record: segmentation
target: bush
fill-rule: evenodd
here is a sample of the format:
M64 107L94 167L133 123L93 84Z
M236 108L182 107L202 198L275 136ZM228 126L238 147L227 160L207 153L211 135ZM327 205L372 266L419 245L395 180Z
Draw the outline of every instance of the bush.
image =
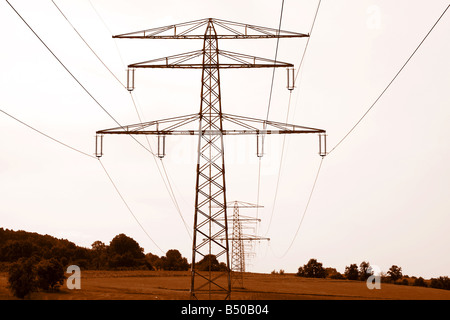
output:
M128 268L135 267L137 263L136 264L136 260L130 252L128 252L124 254L114 254L109 260L109 267L114 268L112 269L124 268Z
M205 255L203 259L196 264L196 269L199 271L225 271L228 269L225 263L221 262L222 263L219 263L215 255L211 255L207 254L209 255Z
M445 277L433 278L431 280L430 287L432 288L441 289L450 290L450 278L446 276Z
M327 276L327 278L334 279L344 279L344 276L334 268L331 268L329 267L325 269Z
M49 260L43 260L38 264L36 268L37 280L37 284L38 288L46 291L51 290L58 290L61 285L63 285L65 278L65 273L63 267L56 259L53 258Z
M421 277L417 278L414 281L413 285L416 286L427 287L427 284L426 284L424 279Z
M22 299L29 295L29 294L37 289L37 284L35 268L36 259L31 259L21 258L16 262L12 264L9 270L8 275L8 287L11 291L15 297Z
M339 280L345 279L345 278L341 273L337 272L335 273L334 273L329 276L331 280L332 279Z

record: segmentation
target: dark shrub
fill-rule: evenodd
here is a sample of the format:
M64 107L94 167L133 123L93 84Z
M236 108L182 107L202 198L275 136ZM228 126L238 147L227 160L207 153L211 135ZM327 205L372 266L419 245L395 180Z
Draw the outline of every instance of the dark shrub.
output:
M427 286L424 279L421 277L417 278L416 278L413 284L414 286L418 286L425 287Z
M15 296L22 299L29 295L31 292L36 291L37 287L36 274L35 268L36 260L32 259L20 258L17 262L12 264L9 270L8 275L8 287Z
M48 260L43 260L36 266L37 284L38 288L46 291L51 290L57 290L64 283L65 277L65 273L63 267L56 259L53 258Z

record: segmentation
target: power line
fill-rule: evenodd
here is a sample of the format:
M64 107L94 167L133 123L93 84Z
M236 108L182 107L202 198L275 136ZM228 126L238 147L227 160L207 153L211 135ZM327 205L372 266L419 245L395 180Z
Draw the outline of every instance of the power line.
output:
M311 27L309 34L309 36L306 42L305 48L303 53L302 56L297 73L294 80L294 86L297 79L299 73L305 56L308 46L312 33L315 23L317 17L321 2L321 0L319 0L319 1Z
M265 234L267 235L269 231L274 213L278 192L281 174L284 156L285 146L285 141L286 137L284 134L282 144L280 162L278 172L277 179L274 196L272 208L272 210L269 222L266 233ZM288 121L289 113L290 109L291 95L292 95L290 90L289 98L288 107L286 118L286 124Z
M96 14L99 18L100 20L111 35L113 35L107 24L106 24L104 20L90 0L88 0L91 6ZM117 44L116 40L114 38L114 43L119 56L121 60L123 66L125 66L125 64L122 56Z
M174 192L166 169L164 163L162 159L160 159L161 166L162 166L165 177L164 178L161 170L157 161L156 157L153 158L157 167L160 175L165 185L165 187L168 192L172 202L174 205L187 231L190 238L192 238L186 222L183 217L177 200ZM138 109L137 104L133 96L133 94L130 90L130 97L132 101L134 107L139 120L142 124L142 118ZM112 36L111 31L103 19L90 0L89 2L99 18L102 22L105 27ZM117 51L122 62L124 64L122 56L116 42L114 41ZM149 149L153 152L148 136L145 136Z
M79 153L94 159L96 159L96 157L80 150L60 141L61 140L56 139L33 127L15 117L1 109L0 108L0 112L4 113L4 114L25 126L46 137L66 147Z
M171 199L175 206L185 226L189 236L191 237L185 221L183 217L171 185L165 167L164 172L166 176L167 182L164 178L155 156L153 158L163 181ZM126 87L103 61L96 53L69 20L62 11L56 4L53 0L52 2L61 14L85 44L96 57L102 64L110 73L122 86L122 87L126 89ZM140 122L142 122L142 120L135 101L131 92L130 93L130 97ZM95 8L91 2L91 5L109 32L109 29L102 19ZM146 138L150 152L154 155L152 148L147 136ZM162 167L164 167L164 165L161 160ZM120 51L119 53L121 58Z
M176 209L181 219L190 238L192 239L192 237L186 222L183 217L177 200L170 181L166 168L165 168L163 160L161 158L160 161L161 165L163 169L163 171L160 170L159 164L156 157L153 157L154 160L159 173L164 183L166 189L169 194L170 198ZM140 114L138 111L137 106L133 97L132 93L130 91L130 96L133 102L139 121L142 123L142 119ZM153 152L148 136L146 135L145 137L150 150ZM163 175L164 172L164 177Z
M33 33L47 49L54 57L72 77L84 90L102 109L104 111L122 128L123 128L121 124L98 102L93 96L81 83L70 71L62 62L45 43L37 34L33 29L18 12L9 2L10 1L6 0L9 5ZM101 162L102 166L109 178L122 200L126 205L128 209L138 223L153 243L164 253L148 234L145 230L128 205L110 176ZM27 125L27 126L49 138L69 148L82 153L91 157L97 158L67 145ZM156 155L144 146L136 139L131 135L129 135L145 149L156 157ZM15 118L14 119L16 120L26 125L26 124ZM3 111L1 111L9 116L11 116Z
M364 118L372 109L395 80L405 67L427 38L444 15L450 6L449 4L447 7L434 24L416 48L393 78L388 84L385 88L359 120L356 123L348 132L331 150L328 154L332 153L350 134L359 124Z
M82 84L64 64L56 55L46 44L33 29L26 21L18 12L9 2L8 0L5 1L9 4L9 5L20 18L33 33L47 49L53 56L61 65L71 76L81 87L94 101L111 119L123 129L124 129L122 125L108 112ZM139 145L152 154L156 157L156 155L148 149L132 135L129 135L132 139L136 141Z
M108 67L103 61L91 47L77 30L65 15L53 0L51 1L65 19L73 29L80 38L86 45L95 56L109 72L125 89L126 87L118 78Z
M65 143L64 143L57 139L31 126L15 117L1 109L0 108L0 112L1 112L11 118L20 123L51 140L68 148L86 156L94 159L98 159L108 177L110 181L113 185L122 200L125 204L129 211L133 216L136 221L150 239L160 250L164 253L149 235L137 218L118 189L116 185L109 174L101 161L97 157L88 154Z
M273 88L274 81L275 71L276 68L274 66L273 70L271 84L269 96L268 106L267 110L266 121L268 120L270 109L272 96ZM279 23L278 32L279 33L281 29L281 26L283 14L284 4L284 0L282 0L281 10L280 15ZM275 53L274 63L276 64L277 60L278 51L279 43L279 38L277 38Z
M98 157L99 162L101 165L104 171L108 177L113 186L127 208L130 213L141 228L147 236L160 251L164 254L166 253L156 244L156 243L151 237L142 225L126 201L119 190L108 172L100 159Z
M302 69L303 64L304 60L312 34L314 27L318 14L321 2L321 0L319 0L316 10L313 20L310 30L308 39L307 39L305 47L298 67L297 72L294 79L294 87L297 82L297 79ZM293 112L292 117L294 120L296 112L296 108L300 94L300 89L298 89L297 94L296 102L295 103Z
M276 186L272 209L268 227L266 233L267 234L270 228L275 208L276 201L278 192L281 173L284 155L285 143L286 136L283 136L282 151L280 161ZM297 73L294 80L294 86L296 81L296 80L302 65L308 46L318 13L321 4L321 0L319 1L313 20L310 30L308 38L302 56ZM290 91L287 114L286 117L286 124L288 121L290 109L291 99L292 92ZM280 24L279 29L281 29L281 19ZM272 86L273 84L273 77L272 79Z
M257 206L256 217L258 217L259 211L260 190L261 178L261 158L259 158L258 165L258 172L257 193L257 200L256 204ZM272 95L274 81L275 71L276 67L273 68L269 98L267 112L266 117L266 121L268 121L269 114L270 110ZM283 13L284 7L284 0L282 0L281 10L280 15L278 30L278 33L280 33ZM274 60L276 64L277 59L279 43L279 38L277 38ZM264 123L264 130L266 126L266 123ZM262 143L264 143L264 136L263 139Z
M8 0L5 0L27 26L40 41L72 77L84 90L121 128L123 128L121 124L108 112L78 80L62 62L45 43L37 34L33 29L9 2ZM164 252L154 241L149 235L132 211L104 166L102 162L98 159L102 167L122 200L136 221L149 238L162 253ZM70 146L56 139L51 137L21 121L7 113L2 110L1 111L5 114L41 134L71 149L81 153L95 159L95 157ZM54 2L52 1L54 4L80 37L82 38L86 45L90 48L90 47L73 26ZM152 151L148 149L132 136L130 135L137 142L148 151L156 157ZM110 70L103 62L95 53L92 49L91 50L107 69L112 73ZM118 80L114 75L114 74L112 75Z
M61 14L66 20L76 33L89 49L102 64L116 80L120 83L122 87L126 89L126 86L120 80L111 70L98 55L87 42L84 38L73 25L70 21L62 11L53 0L52 1L52 2ZM135 109L138 116L140 119L139 111L138 111L136 103L133 97L131 92L130 91L130 96ZM89 1L94 10L103 22L103 24L107 27L103 20L101 18L97 11L90 1ZM119 51L117 46L116 45L116 49ZM122 58L119 52L119 56ZM108 30L109 32L109 28L107 28ZM122 62L123 64L123 59Z
M169 193L176 208L182 221L189 236L192 240L192 237L190 231L186 222L182 215L178 202L175 197L171 183L167 172L163 161L161 160L161 164L165 175L167 179L167 183L166 188L167 188L171 189Z
M301 218L298 226L294 236L290 244L287 249L284 253L280 258L284 257L288 252L291 248L297 236L304 219L306 214L315 189L316 185L321 169L324 158L322 156L318 170L316 174L314 182L306 205Z
M162 168L163 166L163 173L161 170L157 161L157 157L153 157L159 173L164 183L166 189L169 194L170 198L176 209L187 231L190 238L192 238L186 222L183 217L177 200L171 184L169 178L168 174L165 167L162 159L160 159ZM131 100L139 120L141 123L143 122L135 100L131 91L129 91ZM90 0L89 1L91 6L107 30L112 35L111 31L110 29L94 6ZM145 136L149 149L154 156L154 154L148 136ZM117 51L123 65L124 63L122 56L116 42L114 41ZM162 176L164 171L165 178ZM125 88L127 86L122 86ZM118 78L114 76L116 79Z
M345 139L362 120L373 107L397 77L411 59L422 44L432 31L437 24L439 22L450 6L450 4L440 16L426 35L406 61L394 77L366 112L360 119L344 137L328 154L328 155ZM284 257L288 252L291 248L297 236L306 214L319 176L324 158L322 158L318 169L312 189L302 216L293 239L292 240L289 246L285 252L280 258Z

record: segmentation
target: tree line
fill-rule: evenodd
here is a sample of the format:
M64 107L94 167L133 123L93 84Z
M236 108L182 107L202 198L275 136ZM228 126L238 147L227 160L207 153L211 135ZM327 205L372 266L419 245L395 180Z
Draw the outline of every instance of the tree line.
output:
M364 261L359 264L351 264L345 267L345 271L343 275L334 268L325 268L322 263L317 261L317 259L311 259L304 265L299 267L296 275L300 277L317 278L322 278L366 281L370 276L374 275L374 271L369 262ZM402 274L402 268L396 265L392 265L386 273L381 272L379 275L381 283L390 283L402 285L409 285L434 288L441 289L450 290L450 278L447 276L443 276L426 280L421 277L410 276Z
M0 271L8 271L8 287L16 297L23 298L33 292L41 290L48 291L58 290L65 280L65 271L69 265L77 265L82 270L154 270L185 271L189 270L191 266L178 250L174 249L169 250L162 257L151 253L144 254L144 249L132 238L124 234L117 235L107 244L100 241L93 242L90 248L80 247L65 239L60 239L50 236L20 230L16 231L0 228ZM226 270L226 264L218 262L217 258L213 255L207 255L195 265L199 271L217 271Z
M39 290L57 290L65 281L65 271L69 265L76 265L83 270L152 270L187 271L192 265L175 249L168 250L165 255L160 256L150 253L144 254L143 248L133 239L124 234L117 235L107 245L101 241L92 242L91 248L81 247L67 240L20 230L16 231L0 228L0 271L8 271L8 285L15 296L22 298L31 292ZM339 273L335 268L324 268L322 264L315 259L310 259L308 263L298 268L297 276L302 277L356 280L366 281L373 273L369 262L364 261L359 264L351 264L345 268L344 274ZM420 286L450 290L450 280L447 276L426 280L421 277L411 277L402 274L402 268L394 265L387 272L380 275L380 281L398 284ZM222 271L227 269L226 263L219 263L215 255L206 255L202 260L196 263L196 269L200 271ZM284 270L280 270L279 274L284 274Z
M132 269L155 270L185 271L190 269L190 265L177 249L168 250L165 255L160 256L150 253L144 254L144 249L132 238L122 233L116 236L107 245L101 241L92 242L91 248L81 247L65 239L59 239L52 236L23 231L16 231L0 228L0 271L8 271L10 265L24 259L32 259L36 262L54 259L60 262L62 266L76 265L85 270L121 270ZM226 269L226 264L218 262L217 258L213 255L207 255L195 265L199 271L204 270L218 271Z

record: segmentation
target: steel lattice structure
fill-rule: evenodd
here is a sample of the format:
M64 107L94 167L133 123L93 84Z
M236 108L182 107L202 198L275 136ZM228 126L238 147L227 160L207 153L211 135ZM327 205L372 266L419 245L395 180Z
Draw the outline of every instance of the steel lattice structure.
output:
M243 276L246 271L245 254L246 256L245 242L259 241L264 240L270 240L269 238L261 237L256 235L244 234L244 224L260 222L258 219L247 216L242 216L240 213L240 208L261 208L262 206L256 204L252 204L240 201L234 201L228 204L233 208L233 215L231 220L233 225L232 232L232 236L229 240L232 244L231 264L232 278L232 286L243 288L244 286Z
M245 257L248 253L245 247L245 243L251 243L255 241L270 240L269 238L257 236L258 235L244 233L244 228L251 224L255 224L261 220L259 219L248 216L244 216L240 214L240 208L262 208L263 206L240 201L232 201L227 204L227 207L233 209L232 217L227 219L228 223L232 222L232 235L227 239L232 242L231 249L231 277L232 287L244 288L243 276L246 271ZM227 238L221 238L220 241L225 241Z
M317 133L324 138L325 130L222 113L219 69L242 68L274 68L278 67L293 68L293 64L220 50L218 44L218 39L301 38L309 35L210 18L184 23L113 36L114 38L143 39L203 39L203 50L170 56L129 65L128 80L129 91L134 89L134 71L138 68L165 68L202 69L200 109L198 113L97 131L97 147L102 150L102 138L104 134L158 135L158 156L164 157L165 135L198 135L198 150L195 201L190 295L194 300L206 297L210 299L230 299L231 289L231 274L228 229L223 135L233 135L252 134L258 137L258 141L267 134L284 134ZM225 260L227 270L219 272L213 269L212 262L214 257ZM197 264L202 259L210 263L206 271ZM97 156L101 156L103 151L97 152Z

